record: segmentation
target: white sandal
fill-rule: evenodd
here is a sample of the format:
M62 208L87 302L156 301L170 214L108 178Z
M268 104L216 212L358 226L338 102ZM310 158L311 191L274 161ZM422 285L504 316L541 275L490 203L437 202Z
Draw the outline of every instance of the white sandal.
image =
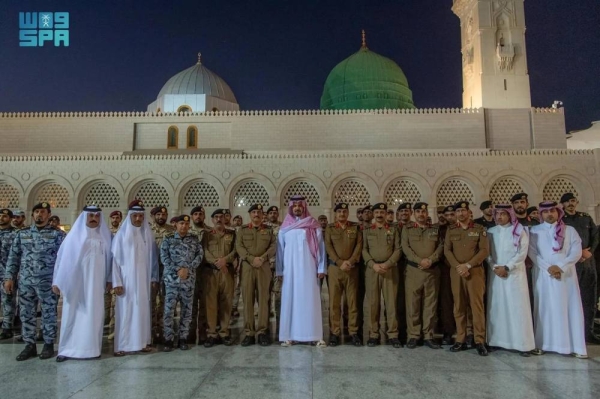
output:
M327 347L327 345L325 341L324 340L320 340L316 345L316 347L322 348Z
M282 347L289 347L293 345L293 341L289 341L290 340L286 341L283 341L281 344Z

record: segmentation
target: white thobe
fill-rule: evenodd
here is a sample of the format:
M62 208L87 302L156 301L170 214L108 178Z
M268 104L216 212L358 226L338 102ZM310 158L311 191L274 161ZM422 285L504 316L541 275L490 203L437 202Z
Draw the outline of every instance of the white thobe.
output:
M151 281L157 281L158 270L153 270L149 251L143 240L142 235L136 230L134 244L127 255L126 260L122 265L118 264L117 259L113 257L113 287L124 286L124 294L116 297L115 310L115 351L133 352L141 350L151 343L151 303L150 299Z
M487 307L488 311L487 324L487 336L489 345L523 352L527 352L535 349L534 334L525 262L527 255L529 243L529 237L526 228L521 231L518 246L514 246L513 235L513 225L509 223L505 226L496 225L488 230L490 254L487 261L490 268L488 273L489 279L487 286ZM504 278L498 277L494 272L494 266L505 266L509 268L508 277Z
M72 286L80 285L80 291L75 295L70 295L69 291L63 290L63 302L58 355L73 358L93 358L101 355L104 320L104 297L106 282L110 272L110 265L107 261L103 249L102 240L88 237L84 244L85 249L76 273L72 278L77 279ZM54 273L60 273L59 269Z
M306 233L304 229L293 229L286 232L280 231L278 235L278 254L283 253L283 270L277 270L277 275L283 275L281 298L280 330L279 337L280 341L295 341L306 342L319 341L323 339L323 331L319 280L316 273L326 273L326 258L323 237L321 230L317 229L318 251L317 261L312 255L309 249Z
M534 272L534 318L536 346L540 349L565 354L577 353L583 355L587 354L585 339L583 310L575 267L576 262L581 258L582 250L580 237L574 228L566 226L563 249L554 251L558 244L554 239L556 224L544 223L530 228L530 242L529 255L535 265ZM560 280L554 279L548 272L548 268L553 265L560 267L563 272Z

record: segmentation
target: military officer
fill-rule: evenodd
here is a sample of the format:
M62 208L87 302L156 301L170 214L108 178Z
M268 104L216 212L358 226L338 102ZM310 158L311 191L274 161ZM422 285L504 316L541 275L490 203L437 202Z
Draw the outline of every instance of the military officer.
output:
M396 306L399 330L399 335L402 342L406 342L407 325L406 324L407 319L406 310L405 277L405 271L407 267L407 260L402 251L400 257L398 264L399 271L397 303ZM404 226L412 224L411 219L413 214L412 203L408 202L404 202L399 205L396 210L397 227L400 238L404 227Z
M436 314L440 272L439 265L443 251L443 242L439 232L439 228L428 223L428 204L423 202L417 202L413 207L416 223L405 225L402 232L401 241L402 251L406 257L407 267L405 272L407 316L407 333L408 337L407 348L414 349L422 336L425 345L433 349L440 349L439 345L433 341L434 328L436 323Z
M22 334L26 347L17 357L17 361L21 361L37 355L37 349L35 343L36 321L36 308L38 301L41 302L42 314L42 326L44 346L39 358L48 359L54 355L54 342L56 338L56 328L58 296L52 292L52 279L58 250L65 236L64 232L48 225L51 209L49 203L43 202L34 206L32 210L33 223L30 228L18 231L12 243L7 262L7 268L4 278L4 287L7 293L13 294L14 282L18 273L19 277L19 297L22 325Z
M228 209L223 209L224 223L225 227L228 229L234 229L234 228L231 224L232 214L231 216L231 211Z
M527 216L531 219L533 219L539 222L539 212L537 207L536 206L532 206L532 207L527 208Z
M385 222L387 207L386 203L379 203L373 206L375 222L370 228L363 231L363 258L367 267L366 276L367 297L369 301L370 317L369 324L370 328L368 346L373 347L380 343L380 321L381 295L383 294L387 324L387 331L388 343L399 349L402 345L398 337L398 326L396 308L399 274L397 264L401 254L399 230L389 225Z
M11 221L13 214L10 209L0 209L0 278L4 279L9 252L17 230L12 226ZM7 293L3 284L0 287L0 297L3 317L2 328L0 335L0 340L13 338L13 321L15 316L16 304L16 295Z
M456 352L468 349L466 342L467 328L467 315L469 305L472 311L475 346L479 355L484 356L488 354L485 345L486 334L485 313L483 303L483 298L485 291L485 275L482 265L489 252L489 245L487 235L484 227L469 220L469 202L461 201L454 206L457 219L457 223L448 227L444 244L444 254L451 266L450 271L452 290L454 301L454 313L457 331L456 341L450 350Z
M360 208L360 207L356 209L356 217L359 224L362 224L363 220L362 213L363 215L363 208Z
M495 226L496 224L493 217L493 205L491 200L485 200L480 205L480 209L482 213L481 217L474 220L474 223L479 224L488 229Z
M190 325L190 333L188 337L188 342L192 344L196 344L197 339L199 344L203 344L206 340L207 328L205 296L202 288L201 277L196 279L192 309L192 321ZM205 234L213 229L205 223L205 210L201 205L194 207L191 211L191 216L192 222L191 229L191 233L197 235L199 242L203 241L204 234Z
M397 222L400 229L402 229L404 225L410 224L413 211L412 210L412 204L409 202L405 202L400 204L397 208L396 213Z
M527 210L529 206L528 198L528 194L524 193L519 193L514 195L511 199L511 203L515 212L517 216L518 221L524 226L528 227L536 225L539 225L539 221L531 218L528 215Z
M361 254L361 259L358 265L358 274L359 272L358 281L357 306L358 312L357 320L358 328L358 334L362 342L364 336L363 329L365 323L364 316L364 310L366 294L366 273L367 267ZM366 205L366 206L357 210L357 216L359 221L359 225L362 232L371 228L371 222L373 218L373 212L370 205ZM358 215L360 210L360 216Z
M263 205L254 203L248 210L251 221L248 225L242 226L236 238L236 250L240 259L242 276L241 280L244 305L244 323L245 337L241 344L243 346L255 345L257 339L261 346L269 346L271 341L268 335L270 286L272 275L268 260L275 255L276 248L275 244L276 240L273 229L262 223L263 213ZM255 324L254 309L256 293L258 293L258 324Z
M373 213L373 208L369 205L368 205L363 208L362 217L362 222L364 227L365 225L365 228L369 228L371 227L373 218L374 218Z
M178 218L175 232L170 232L165 235L161 243L160 250L161 263L164 265L163 278L165 289L164 318L164 352L173 351L174 340L173 317L178 300L180 302L181 310L178 333L179 337L178 349L185 350L190 349L187 342L191 320L192 304L197 269L203 259L203 250L201 244L196 235L189 234L190 224L190 216L181 214Z
M20 210L15 210L13 213L12 224L15 229L20 230L30 227L25 224L26 216L24 211Z
M109 216L110 220L110 226L109 228L113 236L116 234L121 224L122 220L122 215L121 211L117 210L115 210L111 212Z
M115 314L114 312L116 297L113 290L109 290L109 291L105 293L105 325L108 324L109 326L109 332L108 339L111 340L114 338L114 334ZM122 220L122 214L120 210L115 210L110 213L109 217L110 221L109 228L113 237L114 237L118 230L121 224Z
M235 257L235 230L226 229L224 223L224 214L223 209L216 209L211 216L214 229L204 234L203 244L206 261L203 266L201 275L206 304L206 309L208 328L207 339L204 345L207 349L221 342L227 346L232 344L229 328L234 290L234 269L233 264ZM217 334L217 326L222 327Z
M574 194L569 192L562 195L560 201L565 212L563 219L564 223L575 228L582 241L582 257L576 265L576 269L584 315L585 323L586 342L593 344L600 344L600 338L594 334L594 319L598 297L597 294L597 274L595 262L593 254L600 241L600 234L597 227L589 214L577 211L578 201Z
M442 253L442 262L439 267L440 271L440 281L438 297L438 312L441 330L443 334L442 341L442 345L452 345L454 341L452 337L456 331L453 307L453 298L451 286L450 271L451 266L448 261ZM456 217L454 209L454 205L443 206L442 212L444 223L440 225L438 222L440 236L444 241L447 233L448 226L456 224Z
M271 307L272 311L275 316L276 326L276 335L278 336L280 322L281 298L282 280L280 276L276 276L275 265L275 255L270 257L269 261L273 277L272 276L271 295ZM277 239L278 234L281 223L279 220L279 210L277 206L270 206L267 210L267 225L273 229L273 233Z
M337 346L340 342L341 329L340 324L342 295L345 295L347 302L346 312L348 319L348 330L355 346L362 346L362 340L358 334L358 316L357 299L359 272L358 266L362 252L363 236L358 223L348 221L349 211L347 203L339 203L333 208L336 215L336 222L328 225L325 232L325 245L328 257L328 281L330 308L330 333L329 346Z

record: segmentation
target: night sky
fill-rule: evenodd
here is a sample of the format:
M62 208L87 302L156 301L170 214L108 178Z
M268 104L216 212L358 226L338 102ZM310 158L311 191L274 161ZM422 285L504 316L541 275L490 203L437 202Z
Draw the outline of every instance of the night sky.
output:
M326 77L334 66L360 48L362 28L367 31L367 43L370 49L397 62L406 73L417 107L461 107L462 87L459 20L451 11L452 0L274 1L167 1L147 0L61 1L3 0L0 7L0 111L144 111L171 76L195 64L198 52L202 52L204 65L222 77L232 88L242 109L317 109ZM526 0L527 44L533 106L549 107L555 99L564 101L568 130L587 128L592 120L600 120L600 0ZM19 47L18 11L66 11L70 13L70 47Z

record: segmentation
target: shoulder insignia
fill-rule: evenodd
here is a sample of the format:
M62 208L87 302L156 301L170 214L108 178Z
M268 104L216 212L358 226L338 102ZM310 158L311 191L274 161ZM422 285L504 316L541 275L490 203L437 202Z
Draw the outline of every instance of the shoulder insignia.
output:
M164 237L167 238L174 237L175 233L176 232L167 232Z

